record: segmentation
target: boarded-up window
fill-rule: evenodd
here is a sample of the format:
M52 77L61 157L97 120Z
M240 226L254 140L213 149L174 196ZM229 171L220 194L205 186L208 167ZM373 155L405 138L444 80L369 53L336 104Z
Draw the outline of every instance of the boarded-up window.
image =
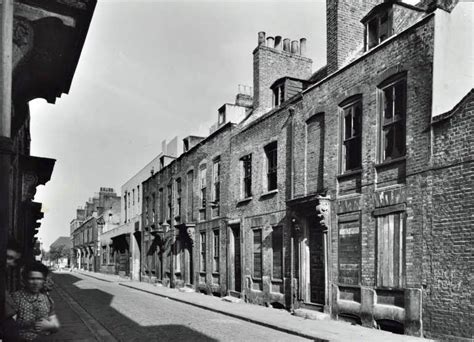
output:
M403 287L404 256L404 213L400 212L377 217L377 285L383 287Z
M272 267L272 277L275 279L283 279L283 244L282 227L278 226L273 228L272 237L273 264Z
M323 183L323 155L324 145L323 124L324 114L318 114L307 121L306 132L307 136L306 157L306 175L307 189L308 193L314 193L322 189Z
M254 229L253 232L253 277L256 278L261 278L262 276L262 229Z
M358 214L353 220L346 222L339 222L339 235L338 256L339 278L339 283L346 285L360 285L360 279L361 250L360 239L360 222Z

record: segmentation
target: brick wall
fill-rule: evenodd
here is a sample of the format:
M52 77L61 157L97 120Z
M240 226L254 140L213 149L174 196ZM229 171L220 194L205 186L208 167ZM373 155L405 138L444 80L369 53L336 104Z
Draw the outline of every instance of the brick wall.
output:
M474 202L474 169L473 165L474 141L472 134L474 127L474 94L472 90L454 111L439 119L433 125L433 143L432 160L433 170L428 180L428 193L431 198L427 204L424 219L423 285L426 289L424 297L424 328L428 337L439 338L444 341L453 340L469 340L474 334L472 325L474 308L471 298L472 294L472 266L474 259L472 252L472 233Z
M253 63L254 71L253 75L254 79L254 98L254 112L253 116L254 118L267 111L272 107L272 93L270 86L278 79L282 77L287 76L303 79L308 79L311 75L312 60L306 57L301 56L296 53L292 53L276 49L268 46L260 45L254 51L254 56Z
M240 220L241 237L245 240L242 251L244 255L242 267L242 277L244 284L242 290L244 296L249 302L268 305L278 303L284 306L284 281L275 281L272 277L272 232L274 226L282 226L284 238L284 247L285 263L289 266L289 238L285 214L286 206L286 167L287 127L289 111L285 109L262 117L259 121L243 127L232 137L231 144L232 151L230 164L229 185L229 202L230 206L229 219ZM266 179L267 171L266 156L264 147L273 141L277 141L277 192L268 192ZM241 188L242 166L240 159L247 154L252 154L252 199L242 200ZM262 276L259 280L254 277L252 272L253 252L253 229L262 229Z
M348 62L357 51L363 49L364 37L364 28L360 20L376 5L382 2L382 0L327 0L327 56L328 74L332 73Z

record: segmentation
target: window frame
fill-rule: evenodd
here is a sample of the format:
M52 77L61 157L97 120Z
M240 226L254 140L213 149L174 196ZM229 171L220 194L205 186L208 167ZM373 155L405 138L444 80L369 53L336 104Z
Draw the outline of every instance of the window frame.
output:
M339 173L342 174L360 170L362 169L362 154L363 120L363 103L361 94L357 94L344 101L339 105L340 117L340 144L339 153L340 157L339 164ZM354 144L357 149L357 142L358 144L358 150L359 154L355 164L348 167L348 156L350 155L346 150L353 148ZM359 129L358 135L354 133L355 119L357 106L360 110L359 121L358 123ZM349 137L347 137L347 123L346 118L350 115L351 119L351 133ZM347 147L349 144L350 148Z
M378 109L378 163L381 164L389 162L406 156L406 124L408 105L408 90L406 73L402 73L391 77L379 85L377 89L378 99L379 104ZM390 127L396 128L398 124L399 127L398 134L396 129L392 136L393 141L391 142L393 154L397 146L402 149L397 156L396 154L387 156L386 153L388 143L386 137L389 134L385 133ZM388 89L392 89L392 106L391 110L392 117L391 121L386 119L386 92ZM401 85L403 96L401 102L402 109L396 109L398 95L393 93L398 85ZM398 113L403 115L395 119Z
M220 271L219 263L220 259L220 230L218 229L214 229L213 232L213 273L219 273Z
M265 145L264 149L266 160L265 158L266 164L266 178L265 176L266 184L266 191L268 192L273 191L278 189L278 142L275 140ZM270 162L273 158L274 165ZM273 187L271 187L271 183L275 183ZM270 179L274 176L274 180Z
M382 10L367 19L364 25L365 29L365 51L368 51L376 47L389 38L393 35L393 11L391 7ZM381 35L382 29L381 31L382 26L383 28L382 19L386 17L387 18L386 23L385 36ZM370 37L375 35L375 38ZM374 23L376 25L371 27ZM374 29L376 31L374 35Z
M250 153L240 158L241 170L241 193L240 195L241 199L245 199L253 197L252 196L252 154Z

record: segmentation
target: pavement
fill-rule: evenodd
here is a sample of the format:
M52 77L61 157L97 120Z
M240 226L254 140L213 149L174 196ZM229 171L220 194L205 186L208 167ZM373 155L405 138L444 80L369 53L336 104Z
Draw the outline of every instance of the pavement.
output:
M294 316L285 310L269 308L246 303L235 303L224 301L220 298L194 292L184 292L174 289L147 283L132 281L118 276L77 270L72 273L109 283L115 283L120 286L150 294L210 311L242 320L290 334L315 341L382 341L386 342L409 341L432 341L426 339L394 334L379 330L367 328L335 320L312 320ZM95 336L98 341L100 337ZM63 329L68 328L63 325Z

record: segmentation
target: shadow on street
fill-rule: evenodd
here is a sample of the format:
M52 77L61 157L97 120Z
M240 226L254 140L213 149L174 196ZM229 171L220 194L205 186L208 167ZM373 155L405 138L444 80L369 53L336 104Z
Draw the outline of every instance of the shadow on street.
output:
M54 274L54 280L57 285L70 296L85 310L118 340L123 341L202 341L211 342L217 340L203 334L185 325L177 324L169 324L149 326L142 325L126 317L111 306L114 296L98 289L82 289L75 284L83 279L77 277L72 274ZM62 324L62 331L49 337L47 341L59 341L59 335L71 335L71 341L85 340L78 336L74 339L75 331L63 331L66 329L77 330L67 324ZM71 310L68 304L64 303L56 303L58 317L60 321L66 323L71 313L66 311ZM57 302L63 299L53 292L53 296ZM156 308L157 313L161 308Z

